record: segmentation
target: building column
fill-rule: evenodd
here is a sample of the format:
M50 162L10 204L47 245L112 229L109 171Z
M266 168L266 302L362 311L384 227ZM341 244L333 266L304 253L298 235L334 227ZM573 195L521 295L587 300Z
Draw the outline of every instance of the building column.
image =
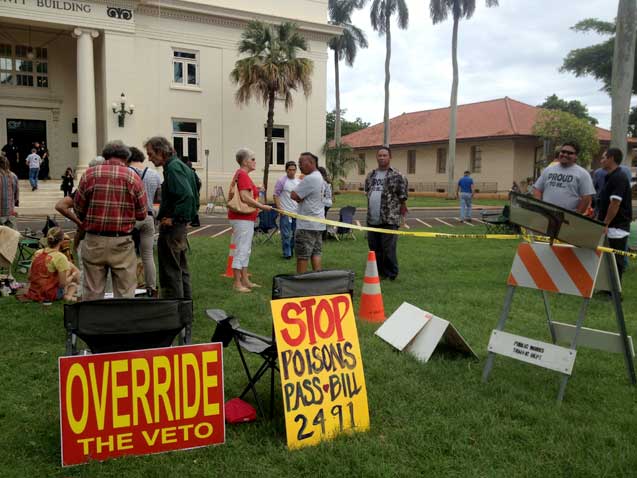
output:
M95 84L93 44L93 39L98 37L99 33L94 30L75 28L72 35L77 39L77 110L78 132L78 173L83 173L88 167L89 162L97 156L97 136Z

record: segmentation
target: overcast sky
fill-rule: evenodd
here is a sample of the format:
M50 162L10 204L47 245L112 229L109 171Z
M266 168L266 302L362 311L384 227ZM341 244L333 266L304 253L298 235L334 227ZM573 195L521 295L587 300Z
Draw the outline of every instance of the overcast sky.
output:
M609 21L616 16L617 0L500 0L500 7L486 8L483 0L477 0L476 11L471 19L460 22L458 51L460 76L458 103L462 104L499 98L506 96L533 105L541 104L546 97L554 93L566 100L578 99L588 106L589 114L598 119L601 127L610 128L611 99L601 90L601 83L589 77L577 78L572 74L558 72L564 58L570 50L598 43L605 38L594 33L579 33L569 30L571 26L585 18L594 17ZM393 23L390 96L390 117L403 113L449 106L452 75L451 56L452 20L433 26L429 14L429 0L407 0L410 17L408 30L401 30ZM352 120L358 117L373 124L383 121L385 39L372 30L369 22L369 5L354 15L353 22L365 31L369 42L368 50L360 50L352 69L341 62L341 108L347 109L346 118ZM328 63L328 111L334 108L334 73L333 58L331 54Z

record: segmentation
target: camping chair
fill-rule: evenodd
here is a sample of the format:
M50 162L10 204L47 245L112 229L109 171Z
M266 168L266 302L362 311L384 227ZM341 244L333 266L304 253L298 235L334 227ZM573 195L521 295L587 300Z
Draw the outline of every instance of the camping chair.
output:
M269 338L240 328L238 319L227 315L223 310L208 310L207 315L218 323L211 341L221 341L226 348L233 340L237 346L244 370L248 379L248 383L238 398L242 398L251 390L259 410L263 416L263 408L256 387L260 379L270 370L270 417L273 417L274 403L274 374L278 371L277 358L277 350L273 331ZM345 270L327 270L294 275L278 275L273 278L272 299L289 298L332 294L347 293L353 296L354 288L354 272ZM244 355L243 350L262 356L263 361L255 373L251 373Z
M33 235L29 235L25 232L18 242L18 247L15 264L15 268L18 270L22 270L25 272L30 268L35 251L41 248L40 239Z
M505 205L501 212L484 210L480 211L481 219L486 225L486 234L516 234L520 232L520 227L510 222L510 205Z
M339 210L339 222L341 222L349 224L353 224L354 217L356 212L356 207L352 206L345 206ZM350 228L338 227L336 233L337 239L341 239L348 238L355 240L354 230Z
M258 215L258 220L255 225L254 238L257 244L263 244L270 241L273 235L278 232L279 228L277 221L278 213L274 210L267 211L261 210Z
M172 346L174 338L179 334L179 345L189 344L191 340L191 330L193 319L192 301L177 299L109 299L82 302L64 305L64 324L66 331L66 355L78 355L77 337L81 338L87 345L92 353L102 353Z
M273 338L262 336L241 328L238 319L232 316L228 316L226 312L220 309L210 309L205 312L210 319L214 320L217 324L210 342L221 342L225 348L233 341L236 345L245 372L248 379L248 384L244 389L239 398L243 398L251 389L258 409L261 415L265 415L255 385L267 370L271 368L278 369L276 362L277 360L277 351L276 344ZM252 353L260 355L263 360L262 364L254 375L251 373L246 361L243 350Z

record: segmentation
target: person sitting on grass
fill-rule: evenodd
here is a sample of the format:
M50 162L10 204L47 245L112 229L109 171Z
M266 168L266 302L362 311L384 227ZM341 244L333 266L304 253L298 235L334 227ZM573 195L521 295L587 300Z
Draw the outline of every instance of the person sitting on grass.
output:
M48 247L35 251L29 275L29 286L26 297L34 301L47 303L63 299L70 302L76 302L75 294L79 283L79 271L60 250L64 240L64 232L58 227L53 227L47 233L46 240Z

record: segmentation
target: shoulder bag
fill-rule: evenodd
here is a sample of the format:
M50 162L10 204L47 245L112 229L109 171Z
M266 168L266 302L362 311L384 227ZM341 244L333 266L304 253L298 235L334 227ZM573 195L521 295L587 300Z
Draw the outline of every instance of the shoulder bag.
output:
M239 214L250 214L256 211L256 208L245 203L241 198L240 191L238 191L237 186L238 179L237 179L236 174L229 189L229 198L226 205L229 210Z

